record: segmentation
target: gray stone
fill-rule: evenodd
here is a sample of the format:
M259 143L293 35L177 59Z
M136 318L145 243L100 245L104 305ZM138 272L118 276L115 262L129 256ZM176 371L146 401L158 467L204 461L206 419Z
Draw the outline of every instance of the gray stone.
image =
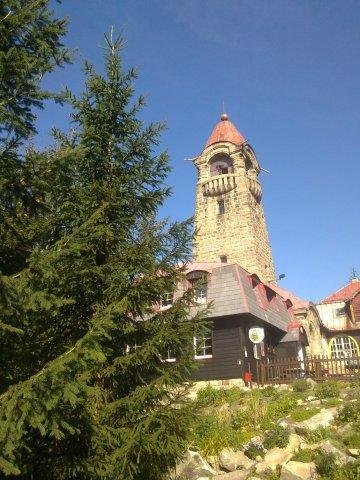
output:
M282 465L288 462L291 458L293 454L289 449L276 447L267 451L264 458L261 462L257 464L256 469L256 473L261 474L270 471L275 471L277 466L278 465Z
M245 470L236 470L238 471L229 472L222 474L218 475L213 479L220 480L246 480L249 472Z
M316 382L312 379L311 378L307 378L306 381L310 388L313 389L314 389L315 385L316 387Z
M337 407L332 407L334 408L324 409L310 418L302 422L294 423L294 427L296 432L300 434L310 430L311 431L315 430L319 427L328 427L334 419L334 418L337 413Z
M316 468L314 463L306 463L293 461L289 461L286 465L283 465L281 471L280 480L312 480L316 478Z
M219 465L224 469L228 471L233 471L238 469L239 467L246 470L250 470L254 466L256 462L247 457L242 451L236 451L230 448L226 448L221 451L219 455Z
M217 472L204 460L198 452L194 451L188 450L185 454L183 458L180 462L176 467L170 478L178 480L197 480L202 477L210 477L215 476Z
M349 454L350 455L354 457L359 457L360 455L360 449L356 448L348 448L348 450L347 450Z
M322 451L328 454L334 454L335 456L341 464L347 464L347 463L355 461L353 457L348 455L339 449L334 446L329 440L328 440L321 442L320 447Z

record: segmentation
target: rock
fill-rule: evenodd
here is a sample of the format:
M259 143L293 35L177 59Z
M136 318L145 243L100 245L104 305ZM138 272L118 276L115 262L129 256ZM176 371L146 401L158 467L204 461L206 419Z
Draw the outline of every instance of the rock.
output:
M229 472L215 476L216 480L246 480L249 472L245 470L236 470L238 471Z
M229 448L225 448L220 452L219 457L219 465L224 469L231 472L238 469L239 467L243 469L248 471L254 466L256 462L247 457L242 451L236 451Z
M313 480L316 476L316 468L314 463L306 463L293 461L289 461L286 465L283 465L281 471L280 480Z
M348 448L347 452L350 453L348 454L354 457L359 457L360 455L360 449L356 448Z
M322 451L328 454L334 454L340 463L341 464L347 464L347 463L355 461L353 457L348 455L339 449L334 446L329 440L328 440L321 442L320 447Z
M312 379L311 378L307 378L306 381L310 388L310 389L314 389L315 385L316 387L316 382Z
M322 405L321 400L317 399L313 399L315 400L312 400L308 402L308 406L313 407L317 407Z
M306 400L308 401L312 401L317 399L317 397L313 396L308 396Z
M300 406L304 404L304 401L302 399L298 399L296 403L299 407Z
M286 448L275 447L269 450L265 455L265 456L261 462L257 464L256 469L256 473L260 474L269 471L275 471L277 466L278 465L282 465L288 462L292 458L293 453Z
M296 434L292 433L289 436L289 442L286 448L286 449L292 453L295 453L300 447L303 442L304 441L302 437Z
M338 408L334 407L329 409L324 409L310 418L302 422L294 423L294 427L296 432L300 434L310 430L311 431L315 430L319 427L328 427L333 420L337 413L337 409Z
M197 480L202 477L211 477L217 473L201 456L198 452L194 451L188 450L185 454L183 458L180 462L176 467L171 477L172 479L183 480Z

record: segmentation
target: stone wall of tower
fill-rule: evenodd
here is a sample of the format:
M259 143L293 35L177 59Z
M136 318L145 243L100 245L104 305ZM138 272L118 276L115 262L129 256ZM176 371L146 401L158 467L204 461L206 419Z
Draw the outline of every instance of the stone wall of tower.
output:
M256 273L263 281L274 281L275 277L274 266L269 242L264 213L261 201L261 187L257 179L260 169L253 151L249 145L244 145L240 147L228 142L223 142L209 146L195 161L198 171L195 218L196 230L194 256L195 261L220 261L220 256L226 256L229 263L237 263L251 273ZM231 159L233 166L233 173L212 176L210 172L210 162L216 155L223 155ZM224 201L225 213L219 213L219 201Z

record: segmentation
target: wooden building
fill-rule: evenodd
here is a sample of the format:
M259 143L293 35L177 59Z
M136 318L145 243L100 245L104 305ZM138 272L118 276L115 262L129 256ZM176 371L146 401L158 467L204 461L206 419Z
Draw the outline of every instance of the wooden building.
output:
M251 371L254 379L256 375L256 359L271 359L278 356L295 356L300 358L304 356L307 339L304 329L296 319L293 312L293 304L289 298L282 298L270 284L262 283L256 274L251 274L238 265L218 262L200 262L189 264L187 272L187 280L174 295L181 295L183 290L191 287L201 279L199 288L196 292L196 304L194 309L203 308L205 304L211 305L208 317L211 328L207 336L194 339L194 348L195 358L201 364L195 375L195 380L215 380L244 378L245 372ZM256 344L249 338L254 329L265 337Z

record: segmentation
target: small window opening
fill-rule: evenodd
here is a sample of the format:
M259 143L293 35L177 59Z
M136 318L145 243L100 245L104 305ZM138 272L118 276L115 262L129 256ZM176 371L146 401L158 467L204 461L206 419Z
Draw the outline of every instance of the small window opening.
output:
M221 255L220 258L221 263L227 263L227 255Z
M225 213L225 204L224 200L219 200L218 203L218 213L221 215Z
M173 304L173 293L166 293L160 297L160 309L166 309L170 308Z

